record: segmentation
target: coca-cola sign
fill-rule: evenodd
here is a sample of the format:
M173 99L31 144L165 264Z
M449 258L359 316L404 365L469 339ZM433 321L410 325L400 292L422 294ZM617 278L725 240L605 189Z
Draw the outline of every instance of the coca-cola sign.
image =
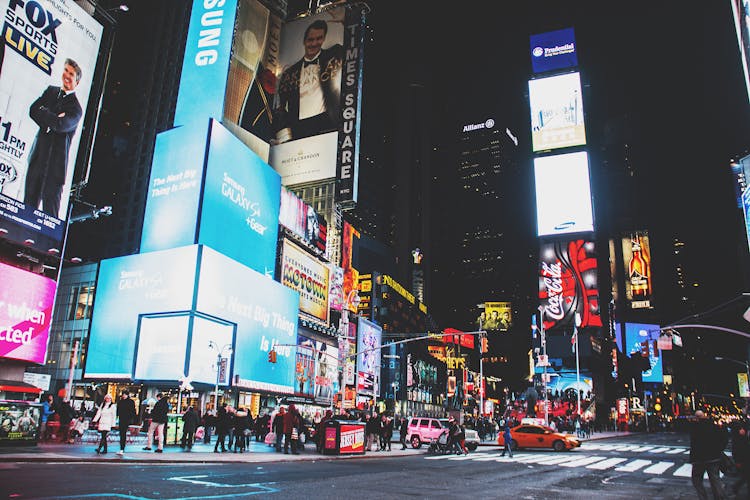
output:
M597 277L597 266L594 243L582 239L564 242L546 243L541 245L540 254L539 283L539 297L543 310L544 328L548 330L558 327L574 327L576 312L581 316L581 327L602 326L599 308Z

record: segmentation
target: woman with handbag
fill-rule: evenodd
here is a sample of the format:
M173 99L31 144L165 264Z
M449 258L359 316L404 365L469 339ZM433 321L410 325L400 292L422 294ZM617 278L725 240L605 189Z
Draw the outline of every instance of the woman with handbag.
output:
M290 404L288 409L283 418L283 426L285 438L284 447L284 453L289 454L289 445L291 445L292 454L298 454L299 428L301 424L301 417L294 404Z
M100 441L98 446L96 449L96 453L107 454L107 437L110 431L115 424L116 418L116 406L113 404L111 395L105 394L103 403L99 406L96 414L93 419L93 422L98 422L98 426L97 428L100 433Z

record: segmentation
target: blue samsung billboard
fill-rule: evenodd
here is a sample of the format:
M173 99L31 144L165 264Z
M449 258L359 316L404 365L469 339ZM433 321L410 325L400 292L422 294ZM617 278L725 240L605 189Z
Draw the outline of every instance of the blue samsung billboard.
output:
M141 252L149 252L195 244L205 244L259 272L272 276L275 268L281 189L281 176L216 120L208 120L202 125L184 126L158 134L141 239Z
M621 340L618 343L623 353L629 356L633 353L639 353L643 352L644 346L647 345L649 361L651 367L649 370L642 372L642 376L643 382L663 383L663 374L662 353L657 347L656 337L658 337L660 325L652 324L624 323L624 335L620 332L623 325L618 323L616 326L617 337ZM624 345L620 344L624 336Z
M226 348L226 371L233 376L234 385L285 393L293 393L299 297L298 293L205 246L194 245L185 247L106 260L101 265L84 378L132 379L143 381L176 381L185 376L194 382L214 383L216 375L214 368L217 351L208 345L232 346L231 354ZM274 345L278 355L276 364L268 366L267 354Z
M541 73L554 70L574 67L578 66L575 36L573 27L564 29L530 36L530 48L532 64L533 73Z

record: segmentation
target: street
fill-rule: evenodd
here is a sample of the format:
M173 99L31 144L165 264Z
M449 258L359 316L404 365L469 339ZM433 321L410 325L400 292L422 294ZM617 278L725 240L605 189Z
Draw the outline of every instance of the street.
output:
M690 482L687 436L679 434L633 434L616 438L585 441L580 449L560 453L544 450L518 450L513 458L501 457L497 446L484 446L466 456L445 455L433 456L420 451L400 456L390 455L386 452L372 452L364 456L341 459L307 456L304 460L288 461L198 463L194 462L130 463L126 461L95 459L74 463L53 463L42 460L25 462L0 454L0 491L4 498L25 499L63 498L177 499L200 498L223 499L273 495L301 498L503 498L516 497L530 499L579 498L695 498L695 492ZM206 461L213 459L214 454L203 454ZM735 478L724 478L726 486Z

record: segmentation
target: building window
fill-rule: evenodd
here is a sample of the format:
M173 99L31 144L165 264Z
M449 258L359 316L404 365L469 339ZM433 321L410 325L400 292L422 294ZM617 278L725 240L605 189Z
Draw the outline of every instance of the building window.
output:
M94 284L93 282L85 284L77 285L71 288L71 294L69 302L69 309L68 320L91 319L91 307L93 302Z

